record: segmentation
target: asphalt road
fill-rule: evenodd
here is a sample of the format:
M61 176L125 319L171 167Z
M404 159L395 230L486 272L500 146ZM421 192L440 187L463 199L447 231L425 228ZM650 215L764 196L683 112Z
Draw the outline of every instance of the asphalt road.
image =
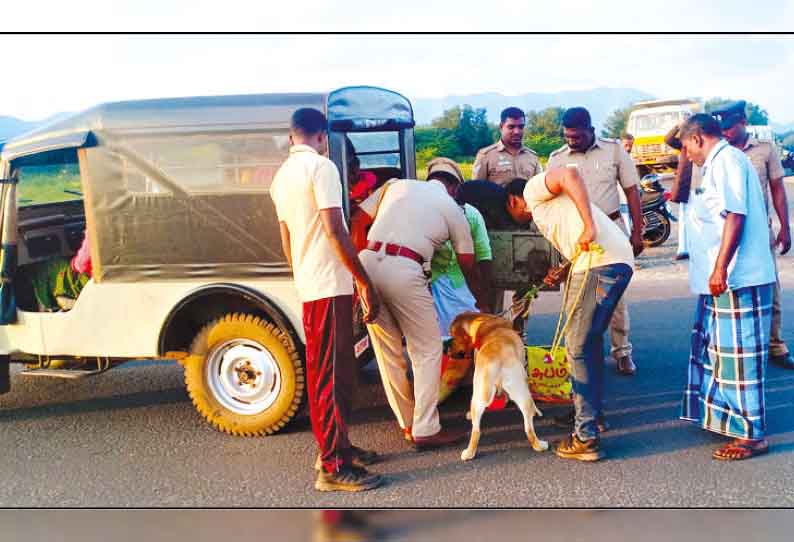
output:
M607 511L559 510L424 510L396 511L386 510L367 513L365 517L375 533L371 540L386 542L446 542L450 541L483 542L522 540L542 540L546 542L587 542L600 540L659 542L741 542L751 540L778 542L790 540L794 517L790 510L612 510ZM115 542L213 542L230 539L252 540L329 541L325 537L313 536L317 515L310 511L233 510L67 510L2 510L0 514L0 539L18 542L104 542L109 539Z
M768 371L767 406L771 453L747 462L725 463L712 460L709 453L722 440L678 419L678 409L685 377L693 300L686 287L686 267L668 262L674 249L672 241L646 256L627 294L631 303L632 335L639 372L631 379L608 372L606 414L614 429L603 438L609 459L592 465L559 459L551 453L534 453L525 442L517 409L486 414L478 458L469 464L459 461L460 447L418 454L403 442L372 365L362 375L351 432L354 443L381 451L386 459L377 469L388 478L386 487L362 494L318 494L313 489L315 446L306 416L296 419L284 432L267 438L234 438L214 431L194 410L184 389L181 368L172 363L131 363L96 378L73 381L37 379L14 374L12 392L0 398L0 452L3 481L0 485L0 506L23 507L337 507L649 507L794 506L794 416L794 372L772 367ZM560 303L558 294L543 294L531 321L530 338L537 344L549 342ZM794 346L794 256L779 260L784 289L785 339ZM442 423L465 426L466 388L441 405ZM564 436L564 430L551 427L549 417L562 412L560 407L540 407L548 416L535 419L539 437L553 441Z

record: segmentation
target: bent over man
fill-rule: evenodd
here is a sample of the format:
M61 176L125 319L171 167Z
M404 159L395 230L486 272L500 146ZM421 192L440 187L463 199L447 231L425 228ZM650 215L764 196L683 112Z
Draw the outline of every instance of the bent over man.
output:
M568 358L571 362L575 413L573 433L557 445L556 453L559 457L587 461L597 461L606 455L600 445L599 433L603 416L604 374L604 334L620 300L633 275L634 256L631 244L622 229L609 217L590 201L586 187L576 168L557 168L536 176L526 183L522 197L538 229L571 264L565 310L568 319L565 341ZM563 277L558 274L545 280L549 285L559 282ZM599 250L589 251L592 242L600 246Z
M630 240L636 257L643 251L642 232L643 223L638 185L639 181L635 166L629 155L618 143L596 137L589 112L580 106L567 109L562 118L563 136L567 144L549 155L548 168L567 166L576 166L587 187L590 200L619 227ZM616 370L620 374L629 376L635 374L637 368L632 357L633 348L629 339L630 325L628 307L621 298L610 325L611 353L616 362ZM630 234L621 215L618 185L625 195L629 208L632 225Z
M437 406L439 394L442 350L442 339L432 297L428 285L431 259L435 250L450 239L457 261L472 293L478 293L474 278L474 249L468 223L462 210L450 196L442 182L434 179L429 181L393 180L378 189L361 204L352 221L355 239L362 239L360 232L372 224L360 257L365 269L374 282L383 302L378 318L368 326L388 401L407 440L414 442L417 448L428 448L451 444L461 439L467 433L441 428ZM406 362L403 356L403 335L413 370L413 387L408 379Z

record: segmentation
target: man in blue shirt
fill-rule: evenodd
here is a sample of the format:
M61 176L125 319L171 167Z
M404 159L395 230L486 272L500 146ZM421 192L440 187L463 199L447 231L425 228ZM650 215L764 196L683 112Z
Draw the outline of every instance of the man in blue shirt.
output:
M768 220L761 186L754 168L743 152L731 146L723 139L719 123L711 115L699 114L691 117L681 128L680 139L690 159L701 169L702 183L690 198L686 214L687 243L690 289L698 295L688 371L688 382L683 398L682 418L699 424L705 429L734 439L712 453L715 459L739 461L769 451L765 435L764 381L769 352L772 298L775 273L769 241Z

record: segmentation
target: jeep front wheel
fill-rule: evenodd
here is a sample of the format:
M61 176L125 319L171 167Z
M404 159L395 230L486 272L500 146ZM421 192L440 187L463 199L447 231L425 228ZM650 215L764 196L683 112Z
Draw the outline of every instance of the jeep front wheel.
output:
M186 388L195 407L212 426L225 433L242 436L259 436L278 432L296 414L304 393L304 373L299 355L287 334L276 326L252 315L235 313L225 315L202 328L193 341L188 358L184 360Z

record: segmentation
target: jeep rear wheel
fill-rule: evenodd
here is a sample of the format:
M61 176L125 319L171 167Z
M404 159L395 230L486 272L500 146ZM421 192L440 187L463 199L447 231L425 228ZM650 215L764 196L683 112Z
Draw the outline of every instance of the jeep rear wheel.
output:
M275 433L284 427L297 411L304 394L304 373L299 355L286 332L274 325L252 315L235 313L225 315L202 328L193 341L188 358L184 361L186 387L193 403L205 419L218 430L229 434L243 436L258 436Z

